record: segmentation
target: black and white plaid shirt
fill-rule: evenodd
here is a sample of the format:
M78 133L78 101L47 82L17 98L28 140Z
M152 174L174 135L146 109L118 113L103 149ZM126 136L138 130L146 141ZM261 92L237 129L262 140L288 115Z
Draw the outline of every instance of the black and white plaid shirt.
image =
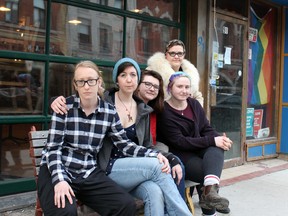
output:
M71 178L75 179L80 177L87 178L93 171L96 167L97 163L97 155L103 144L103 140L105 136L109 136L117 147L120 150L127 156L131 156L135 157L140 156L147 156L152 150L139 146L132 142L127 138L122 126L118 115L114 107L110 104L98 98L98 106L94 112L87 117L80 106L80 98L74 95L67 98L66 102L69 109L67 115L63 115L54 113L52 117L51 129L50 129L46 147L44 148L42 158L41 164L47 164L52 177L52 182L54 185L63 180L70 182Z

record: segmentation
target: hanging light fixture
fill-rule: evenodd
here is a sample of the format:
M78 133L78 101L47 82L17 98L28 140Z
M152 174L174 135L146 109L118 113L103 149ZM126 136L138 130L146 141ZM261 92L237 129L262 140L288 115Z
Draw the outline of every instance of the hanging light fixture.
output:
M77 25L82 23L82 21L74 19L75 20L69 20L68 23L72 24Z
M12 10L11 9L6 7L1 6L0 9L0 11L4 12L8 12Z

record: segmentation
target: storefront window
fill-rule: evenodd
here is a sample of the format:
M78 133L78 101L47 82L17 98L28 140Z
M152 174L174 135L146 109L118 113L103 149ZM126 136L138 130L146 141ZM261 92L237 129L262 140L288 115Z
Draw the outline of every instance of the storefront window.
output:
M146 64L148 58L155 52L164 51L165 45L171 38L184 38L184 33L180 36L181 28L185 25L180 20L180 1L161 1L87 0L70 1L66 0L6 0L1 1L8 11L0 11L0 127L0 180L5 181L0 186L0 196L23 191L23 187L27 182L32 183L30 190L35 190L31 160L29 156L27 135L31 125L37 123L36 130L45 130L49 128L51 117L49 110L50 98L61 95L67 97L75 92L72 84L75 64L83 60L93 60L102 72L106 90L115 85L112 80L112 69L116 61L125 56L129 56L142 64ZM10 185L10 179L20 179L17 187ZM143 12L139 11L135 14L131 12L132 8L140 8ZM3 191L4 186L7 190Z
M48 98L59 96L64 96L66 97L72 95L74 92L73 85L72 85L74 73L74 66L73 64L55 63L50 63L49 66L49 91Z
M44 63L35 61L19 59L4 59L0 58L0 115L9 115L38 114L42 113L43 101L43 95Z
M17 124L1 125L0 123L0 136L1 140L0 151L0 181L7 181L15 179L32 177L34 176L31 158L30 159L29 152L29 147L28 132L32 125L22 124ZM35 124L38 129L42 127L39 125Z
M180 1L178 0L169 1L165 0L157 0L159 1L151 0L137 0L133 1L127 1L127 8L128 10L136 13L145 14L148 16L157 17L157 18L166 19L173 21L179 22L180 20Z
M246 135L247 139L255 139L275 136L275 126L274 122L275 118L275 105L276 99L275 95L276 75L275 59L276 55L275 53L276 43L276 10L269 7L264 7L263 5L260 7L255 4L250 9L249 49L248 57L249 61L248 76L247 120L246 125Z
M133 19L128 18L126 26L126 50L127 56L133 57L137 62L145 64L147 63L147 59L151 56L156 52L165 52L165 47L168 41L175 38L179 38L180 31L176 28L154 23L147 22L139 20Z
M39 53L43 54L45 51L45 36L46 4L41 0L34 1L30 0L30 3L35 7L31 7L28 3L25 5L21 5L21 11L18 1L6 1L6 7L11 10L0 14L5 13L5 15L0 17L0 50L19 51L24 52Z
M99 12L87 9L79 8L62 4L52 3L51 27L50 36L50 53L52 54L94 59L115 61L122 57L123 25L123 17L107 13Z

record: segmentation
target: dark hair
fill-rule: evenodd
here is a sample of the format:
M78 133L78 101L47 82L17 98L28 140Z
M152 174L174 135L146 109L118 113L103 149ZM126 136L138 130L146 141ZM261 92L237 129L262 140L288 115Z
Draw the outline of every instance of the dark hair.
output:
M164 107L164 96L163 81L162 76L157 72L153 70L143 70L141 74L140 82L139 85L141 84L144 79L145 76L151 76L155 78L159 81L159 89L158 94L156 98L148 102L148 105L152 107L154 110L154 112L158 113L162 112L162 111Z
M186 52L184 43L180 40L178 39L172 39L174 40L170 40L167 44L165 49L165 53L167 53L170 48L174 46L177 46L178 45L183 47L183 51Z
M126 68L131 66L135 68L137 70L134 65L130 62L125 62L121 64L120 64L117 71L116 79L116 83L117 83L117 79L120 73L122 73ZM138 72L137 75L138 77Z

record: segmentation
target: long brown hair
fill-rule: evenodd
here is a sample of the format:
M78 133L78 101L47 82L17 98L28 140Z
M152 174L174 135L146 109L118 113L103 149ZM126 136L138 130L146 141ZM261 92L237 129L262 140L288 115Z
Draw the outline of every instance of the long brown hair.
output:
M159 89L158 94L156 98L148 102L148 105L152 107L154 110L154 112L159 113L163 110L164 106L164 98L163 81L162 76L157 72L153 70L143 70L141 74L141 76L139 86L143 81L145 76L151 76L155 78L159 81Z

